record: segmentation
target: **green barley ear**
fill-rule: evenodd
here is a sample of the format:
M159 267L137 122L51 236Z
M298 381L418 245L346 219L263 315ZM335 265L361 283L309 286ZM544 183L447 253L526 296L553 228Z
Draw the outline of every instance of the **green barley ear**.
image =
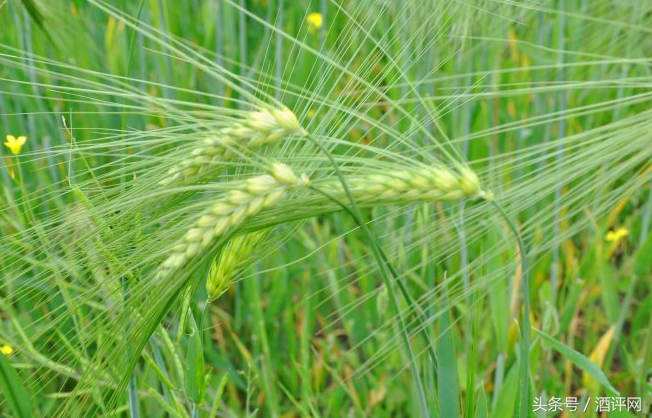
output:
M208 248L216 239L234 232L249 218L265 209L273 206L285 197L287 192L293 188L307 186L309 182L306 176L297 177L287 165L275 163L270 166L269 174L249 178L240 184L240 188L236 188L227 193L213 204L211 208L202 215L195 224L172 249L172 253L161 265L158 272L159 276L167 276L204 250Z
M267 140L271 142L285 135L294 134L304 136L308 134L302 129L296 116L288 107L283 107L278 109L271 108L249 113L246 119L242 124L243 127L255 130L260 133L267 136Z
M253 151L267 144L274 143L286 136L291 135L306 136L306 131L302 129L295 114L285 106L279 109L270 108L248 113L241 122L236 122L219 130L203 140L201 145L191 151L189 156L185 160L168 170L167 177L159 182L160 185L168 185L177 181L188 180L207 170L217 162L230 160L235 157L234 148L249 151Z
M462 168L458 171L442 166L434 167L418 167L413 169L397 170L384 170L367 174L353 175L347 180L352 193L361 203L369 204L388 203L401 203L417 201L459 200L465 198L481 198L488 199L492 194L483 190L477 175L468 168ZM337 180L324 187L341 196L344 192L342 186Z
M213 260L206 282L206 290L208 297L207 301L211 302L218 299L223 294L227 291L232 282L233 274L232 274L237 268L237 261L239 260L228 251L226 256L224 255L228 248L225 248L220 254L220 256Z
M234 238L227 243L218 256L213 261L206 282L206 290L208 297L208 303L217 300L229 287L234 280L243 270L249 262L253 253L258 247L267 235L267 232L255 232L243 235Z
M484 193L480 185L480 181L476 173L466 167L465 167L460 170L459 177L459 182L462 191L466 197L479 197Z

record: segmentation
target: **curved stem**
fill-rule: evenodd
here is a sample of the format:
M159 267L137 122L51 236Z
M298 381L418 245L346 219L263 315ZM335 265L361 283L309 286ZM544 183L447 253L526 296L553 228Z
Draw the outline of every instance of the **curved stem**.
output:
M412 348L402 312L395 296L391 290L392 286L391 274L395 282L399 283L399 288L401 288L401 282L395 273L394 269L389 267L389 263L377 241L362 217L361 213L344 177L331 153L317 141L308 135L308 140L312 142L327 157L340 181L347 197L351 204L351 209L335 198L315 188L312 189L321 193L342 207L346 212L350 214L361 228L370 241L373 252L380 269L381 275L388 289L389 299L393 309L398 317L401 327L401 336L406 349L410 358L409 364L412 375L416 385L422 416L426 418L430 416L428 408L423 384L419 372L415 363L416 358ZM423 328L424 332L427 330Z
M527 418L529 415L529 362L530 337L530 294L529 267L524 243L515 225L510 219L500 205L493 200L489 200L493 205L507 224L510 230L516 239L519 250L522 275L522 282L523 304L524 306L521 342L520 385L521 391L519 413L520 418Z
M416 312L415 316L419 324L419 329L426 342L429 355L434 367L436 367L437 361L436 351L434 347L434 343L430 340L430 337L427 332L427 325L422 318L425 314L418 303L409 293L404 283L398 279L398 272L392 264L376 237L372 234L366 236L370 239L373 248L378 251L379 255L396 282L402 295L410 305ZM347 213L355 219L356 217L354 212L340 200L326 192L313 186L309 188L324 196L342 208ZM362 222L355 221L361 227ZM435 376L436 378L436 369Z

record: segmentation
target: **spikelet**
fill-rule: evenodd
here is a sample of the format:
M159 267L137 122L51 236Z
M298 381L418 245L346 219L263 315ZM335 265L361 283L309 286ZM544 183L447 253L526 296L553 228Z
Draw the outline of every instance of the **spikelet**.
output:
M172 253L161 265L158 272L159 276L165 276L178 269L191 259L210 246L216 239L233 231L243 224L246 219L279 202L290 188L301 186L307 186L309 182L306 176L297 177L289 167L283 164L276 163L271 165L270 174L263 175L247 179L243 184L242 188L233 190L213 204L211 208L199 218L195 224L172 249Z
M347 179L348 186L356 199L364 203L396 203L418 201L457 200L465 198L480 198L491 199L491 194L482 190L479 179L475 173L467 168L462 168L457 172L443 166L441 167L421 167L405 170L390 170L367 174L352 176ZM340 196L343 192L342 185L335 181L327 187Z
M191 178L199 174L204 170L219 161L226 161L236 157L231 149L256 150L267 144L273 143L288 135L294 134L303 136L307 133L301 128L295 114L287 108L283 107L279 109L265 109L249 113L242 121L221 129L211 136L205 138L200 146L194 149L186 159L168 171L167 177L159 182L160 185L168 185L174 182Z
M226 244L220 253L213 261L210 268L206 282L206 290L209 302L216 300L226 291L235 278L239 275L249 262L251 256L256 249L267 235L266 232L257 231L235 237Z

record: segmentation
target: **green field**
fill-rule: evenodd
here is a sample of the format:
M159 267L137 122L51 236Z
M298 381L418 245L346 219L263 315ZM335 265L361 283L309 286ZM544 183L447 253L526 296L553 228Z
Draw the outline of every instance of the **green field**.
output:
M0 417L400 417L652 417L652 1L644 0L67 0L0 0L0 269Z

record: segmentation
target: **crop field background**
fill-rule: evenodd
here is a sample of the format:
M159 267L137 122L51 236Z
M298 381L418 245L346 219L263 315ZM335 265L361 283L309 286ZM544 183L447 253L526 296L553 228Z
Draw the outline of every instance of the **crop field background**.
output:
M652 0L122 0L0 0L0 289L0 417L635 417L652 415Z

